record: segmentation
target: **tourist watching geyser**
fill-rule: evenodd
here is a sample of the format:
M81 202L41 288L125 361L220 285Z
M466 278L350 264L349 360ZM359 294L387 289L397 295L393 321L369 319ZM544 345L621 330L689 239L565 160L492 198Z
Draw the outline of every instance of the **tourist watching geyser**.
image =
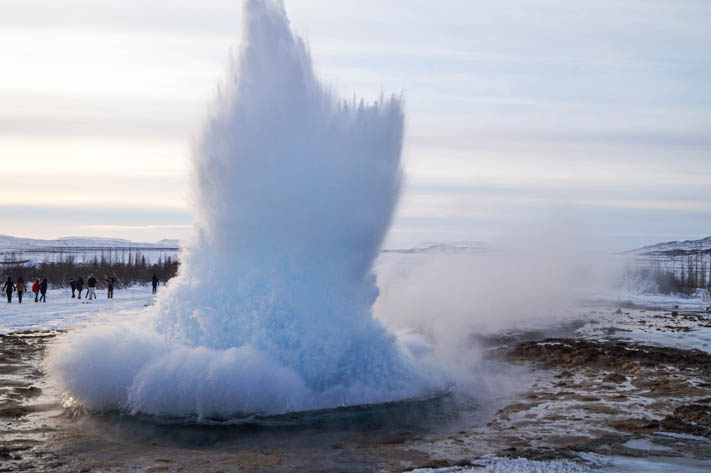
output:
M22 276L19 276L17 281L16 288L18 295L18 303L22 304L22 298L23 294L26 290L26 284Z
M15 290L15 286L12 280L9 276L3 287L5 291L7 297L8 303L11 303L12 298L12 294Z

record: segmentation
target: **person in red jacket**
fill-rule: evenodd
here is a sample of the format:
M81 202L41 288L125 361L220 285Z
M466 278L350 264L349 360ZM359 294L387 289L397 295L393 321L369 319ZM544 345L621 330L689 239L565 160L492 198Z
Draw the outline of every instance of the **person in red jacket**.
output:
M32 286L32 290L35 295L35 302L38 302L39 293L40 289L40 282L37 278Z

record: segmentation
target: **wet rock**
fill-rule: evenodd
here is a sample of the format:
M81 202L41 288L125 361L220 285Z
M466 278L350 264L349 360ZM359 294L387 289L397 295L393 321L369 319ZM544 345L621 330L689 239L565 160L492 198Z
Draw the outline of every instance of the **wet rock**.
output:
M537 461L549 461L565 459L571 459L578 460L579 458L570 448L560 448L542 447L540 448L508 449L498 452L496 456L511 458L524 458ZM476 461L472 464L476 465Z
M392 444L390 445L398 444L402 444L406 442L415 438L414 434L409 431L403 430L389 433L385 435L383 439L380 440L380 443L385 444Z
M468 460L458 460L440 459L436 459L428 462L423 465L416 468L417 469L437 469L448 468L467 467L472 466L472 462Z
M672 415L675 418L687 423L694 423L711 427L711 405L710 400L703 400L707 402L700 404L694 404L681 406L675 409Z
M30 414L33 410L27 406L23 406L15 402L9 401L7 402L0 403L0 418L6 418L21 417Z
M581 408L593 414L616 415L620 413L619 409L615 408L615 407L608 404L589 404L581 406Z
M6 364L4 365L0 365L0 375L12 374L17 372L21 370L23 366L19 365Z
M661 431L708 437L711 438L711 408L708 403L679 406L669 415L660 421L656 420L642 419L628 419L611 422L610 425L618 430L627 432L640 433L652 433Z
M42 392L41 388L33 387L16 387L12 389L14 392L19 394L24 397L28 398L40 396Z
M627 379L625 376L618 373L610 373L603 378L603 382L610 383L621 384L627 381Z
M695 368L711 375L711 354L697 349L688 350L666 347L644 345L620 341L615 342L575 339L548 338L541 341L520 342L511 348L494 350L494 356L500 356L512 361L529 361L540 362L550 366L561 366L567 369L583 367L601 368L615 370L629 370L630 366L638 364L651 367L662 365L673 365L681 369Z

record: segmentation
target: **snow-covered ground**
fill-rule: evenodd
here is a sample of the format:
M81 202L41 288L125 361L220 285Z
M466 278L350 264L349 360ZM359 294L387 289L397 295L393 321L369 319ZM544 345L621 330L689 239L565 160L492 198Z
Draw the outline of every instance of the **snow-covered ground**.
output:
M669 331L647 332L635 332L620 334L619 338L623 339L627 339L645 344L659 345L685 349L697 349L711 353L711 328L707 327L699 327L687 332L673 332Z
M617 292L613 291L594 294L588 297L590 300L607 305L612 304L620 304L624 306L633 306L649 308L691 310L696 311L700 311L704 310L711 305L711 296L708 291L704 290L698 289L695 294L688 296L676 294L661 294L653 292L645 292L623 291Z
M618 312L608 306L604 308L580 308L577 312L581 320L593 323L588 323L577 331L578 335L588 338L613 338L647 344L685 349L697 349L711 353L711 312L700 312L699 307L695 311L688 309L675 309L677 300L668 297L663 304L653 305L644 305L645 309L622 309ZM613 332L607 333L610 327L617 328ZM674 309L680 315L673 315Z
M476 460L471 467L459 467L435 469L422 469L414 470L413 473L608 473L612 472L625 473L695 473L706 471L711 471L711 462L682 458L668 458L660 457L648 458L620 457L614 456L608 457L592 454L583 454L584 459L591 463L590 467L575 462L564 460L539 461L520 458L514 459L486 456Z
M97 299L91 301L72 299L70 290L57 289L47 291L47 303L34 303L34 293L28 292L23 299L23 303L19 304L15 293L11 304L5 299L0 300L0 333L7 333L22 330L37 330L68 329L111 318L120 318L136 312L153 303L154 298L150 286L143 287L137 286L125 290L114 290L114 299L107 299L105 290L97 291Z

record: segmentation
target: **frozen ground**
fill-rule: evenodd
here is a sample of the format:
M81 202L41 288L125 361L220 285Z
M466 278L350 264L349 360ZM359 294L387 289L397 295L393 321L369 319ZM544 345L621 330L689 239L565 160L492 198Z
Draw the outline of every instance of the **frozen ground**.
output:
M566 460L538 461L519 458L515 459L502 458L493 456L486 456L479 459L470 467L460 467L437 469L417 469L412 473L608 473L612 472L625 473L697 473L711 470L711 462L680 458L668 458L658 457L653 459L622 457L606 457L598 455L584 455L594 466L590 467Z
M705 358L711 321L707 313L680 309L672 316L673 299L657 308L625 308L616 314L616 304L578 308L568 318L552 319L491 335L491 350L518 348L520 356L507 359L507 365L482 363L481 381L491 381L491 371L519 385L505 394L474 390L473 396L444 400L424 405L270 420L260 423L229 427L162 424L154 420L109 414L98 416L63 409L56 387L41 373L42 336L51 344L53 329L69 329L135 315L154 301L149 287L115 292L115 300L107 300L103 290L92 304L83 304L59 290L49 291L47 304L36 304L29 298L21 305L0 303L0 333L31 330L20 336L0 336L0 432L0 456L20 466L34 465L47 471L200 471L402 471L419 466L423 472L601 473L612 472L682 472L711 471L711 442L698 421L690 421L697 408L711 402L711 376ZM666 347L704 349L694 365ZM638 347L649 355L619 359ZM650 346L662 347L659 352L651 352Z
M618 311L598 307L577 310L579 315L588 323L578 330L578 334L590 338L597 338L627 340L647 344L688 349L696 349L711 353L711 313L674 309L635 308ZM661 307L674 307L673 299Z
M686 296L671 294L620 292L611 291L592 295L589 299L607 305L618 303L624 306L630 306L650 308L674 309L700 311L706 310L711 304L711 300L708 291L702 290L697 290L697 292L691 296Z

